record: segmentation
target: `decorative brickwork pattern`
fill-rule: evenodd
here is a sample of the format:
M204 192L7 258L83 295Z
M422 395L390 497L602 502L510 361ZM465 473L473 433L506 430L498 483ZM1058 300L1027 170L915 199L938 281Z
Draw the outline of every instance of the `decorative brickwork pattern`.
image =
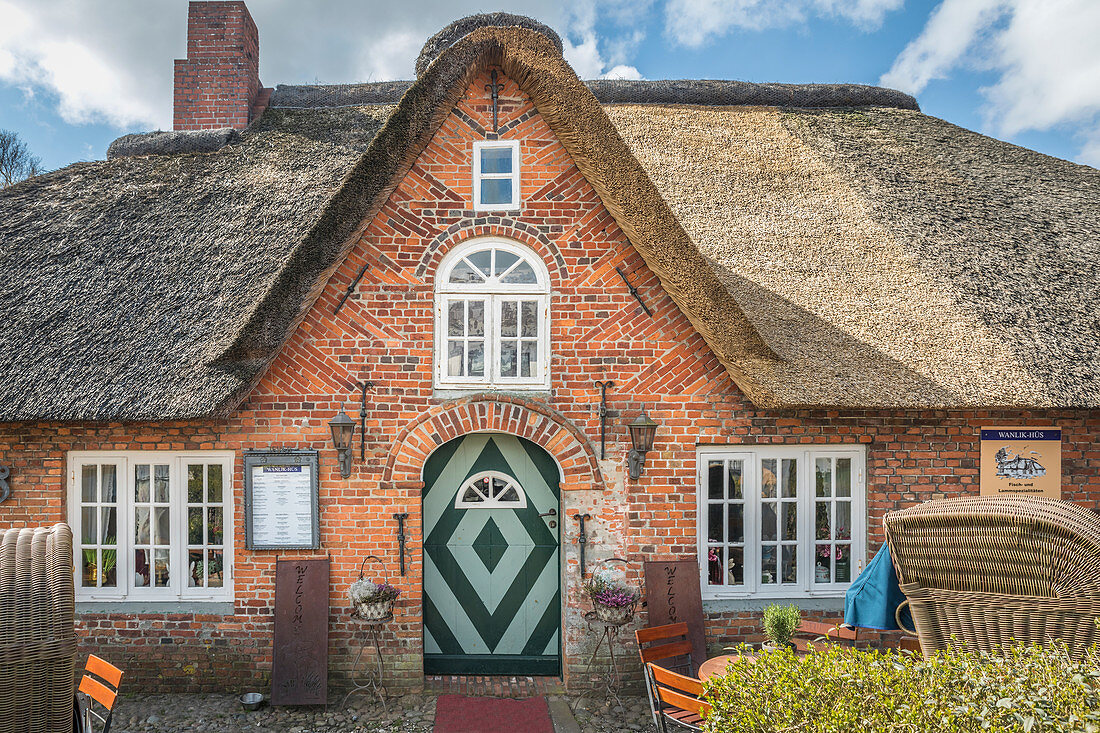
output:
M391 690L422 687L421 558L422 539L420 467L436 446L467 431L500 430L527 437L547 449L561 467L565 683L576 688L594 640L582 616L590 607L580 592L575 513L588 513L588 563L616 556L629 560L639 581L643 559L694 556L696 549L696 449L701 444L863 443L868 450L868 521L871 552L880 544L883 513L937 496L977 493L980 426L1052 423L1063 429L1064 498L1100 509L1100 411L762 411L745 398L633 248L523 92L504 76L499 112L503 137L521 140L523 209L508 216L473 216L471 149L492 114L485 75L472 81L463 98L341 264L257 387L237 412L222 420L137 424L0 424L0 464L12 465L12 497L0 506L0 527L49 524L67 517L66 453L75 450L164 450L317 449L320 455L321 551L332 557L330 657L332 685L344 685L362 633L349 616L346 591L366 554L384 558L379 572L402 591L382 640ZM458 243L482 235L505 236L525 244L546 261L551 276L551 389L547 392L453 395L433 390L434 274L440 259ZM235 515L234 609L223 615L188 608L172 614L130 608L114 613L84 610L79 616L84 649L125 663L128 690L263 690L269 682L275 557L295 553L251 552L244 548L242 468L238 457L233 484ZM367 395L364 460L356 434L352 477L340 479L327 423L341 407L358 418L358 382L370 379L377 387ZM718 644L759 637L758 614L727 603L707 603L709 640ZM626 426L644 407L661 425L639 481L625 479ZM600 431L598 379L615 381L608 393L607 460L597 460ZM397 512L408 513L405 576L398 571ZM646 315L614 268L627 274L653 316ZM363 277L338 313L335 306L365 265ZM620 660L636 660L627 626Z
M506 395L477 395L445 403L432 408L419 417L397 437L383 473L382 483L419 484L424 463L435 448L456 437L477 432L503 432L528 439L543 448L556 459L562 474L562 487L567 490L605 489L596 457L586 436L562 417L551 413L546 406L534 401Z

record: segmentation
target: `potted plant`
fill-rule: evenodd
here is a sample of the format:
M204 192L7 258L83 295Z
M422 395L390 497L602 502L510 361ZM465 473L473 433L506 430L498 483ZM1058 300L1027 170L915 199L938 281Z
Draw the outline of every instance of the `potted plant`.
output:
M621 625L626 623L632 618L639 594L628 587L622 573L609 568L600 567L594 570L589 579L584 584L584 591L592 601L596 618L604 622Z
M391 615L393 602L398 596L400 592L397 588L387 583L378 583L360 578L351 584L349 588L349 598L360 620L376 621L386 618Z
M801 621L801 612L798 606L773 604L765 607L763 618L764 633L769 641L763 644L763 649L771 651L791 647L791 640Z

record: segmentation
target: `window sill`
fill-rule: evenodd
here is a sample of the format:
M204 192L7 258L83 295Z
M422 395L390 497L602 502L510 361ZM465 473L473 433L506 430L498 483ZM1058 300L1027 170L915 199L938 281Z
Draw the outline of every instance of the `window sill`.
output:
M98 600L77 600L75 606L77 616L84 614L186 614L231 616L235 613L233 601L191 601L187 600L177 601L140 601L120 600L116 601Z
M507 394L515 394L527 398L546 400L551 398L551 390L543 385L535 385L528 387L513 385L495 387L483 385L463 387L437 385L433 390L433 397L440 399L451 399L469 396L480 393L492 395Z
M766 606L778 603L794 604L804 611L843 611L845 600L843 595L835 596L826 596L816 595L810 596L776 597L763 598L757 597L749 597L703 598L702 602L704 611L721 612L762 612Z

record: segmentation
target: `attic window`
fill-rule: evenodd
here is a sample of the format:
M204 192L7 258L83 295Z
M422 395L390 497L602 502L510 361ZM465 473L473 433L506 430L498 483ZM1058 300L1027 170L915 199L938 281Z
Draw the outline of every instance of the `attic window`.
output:
M480 141L474 143L473 182L474 209L478 211L515 209L520 207L519 188L519 141Z

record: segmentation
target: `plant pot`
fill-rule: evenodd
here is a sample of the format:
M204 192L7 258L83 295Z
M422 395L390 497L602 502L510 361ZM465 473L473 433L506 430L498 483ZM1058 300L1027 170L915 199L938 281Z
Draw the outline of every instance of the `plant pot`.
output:
M361 620L372 621L377 621L386 618L392 614L392 610L393 600L368 603L361 603L357 605L357 615Z
M779 645L769 641L767 642L763 642L760 649L765 652L772 652L784 649L794 649L793 644Z
M633 617L633 606L627 606L614 608L595 603L594 608L595 614L597 619L604 622L614 624L625 624Z

